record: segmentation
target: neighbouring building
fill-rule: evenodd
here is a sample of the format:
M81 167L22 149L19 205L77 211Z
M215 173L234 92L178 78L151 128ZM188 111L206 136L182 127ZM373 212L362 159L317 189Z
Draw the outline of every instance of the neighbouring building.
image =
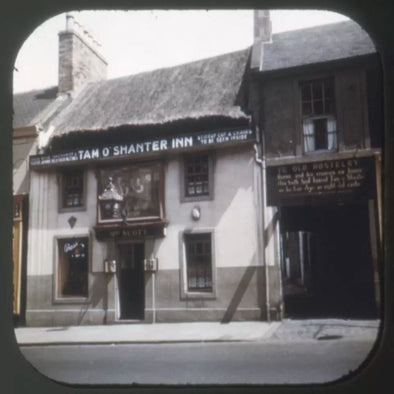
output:
M375 314L379 290L380 199L379 172L381 121L379 61L369 37L353 22L272 35L268 11L255 12L255 41L252 48L172 67L106 81L106 63L93 39L81 33L68 15L66 30L59 34L59 82L57 100L65 103L44 122L29 159L29 197L26 284L26 325L48 325L109 324L135 321L146 322L260 320L278 320L285 315L358 315Z
M12 248L13 256L13 313L17 324L23 323L25 315L26 299L26 263L28 219L29 212L28 208L29 194L29 156L37 153L40 135L54 116L70 102L66 96L57 96L57 87L50 88L15 94L13 100L15 111L13 122L13 240Z
M259 26L267 26L257 32L251 64L253 72L251 87L254 97L254 118L261 139L266 169L264 176L266 180L265 198L266 206L276 210L273 226L280 228L281 271L285 316L296 317L340 316L345 317L372 317L377 315L380 302L381 244L381 151L383 130L382 79L379 57L373 44L365 31L352 21L348 21L278 34L270 37L269 14L265 11L258 11L254 13Z

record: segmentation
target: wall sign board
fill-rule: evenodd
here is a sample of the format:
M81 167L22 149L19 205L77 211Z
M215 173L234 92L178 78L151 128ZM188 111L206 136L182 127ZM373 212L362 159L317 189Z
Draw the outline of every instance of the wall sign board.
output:
M253 130L248 128L243 129L214 131L202 132L193 134L142 140L137 142L126 143L79 149L56 154L40 155L30 156L30 167L35 168L73 163L79 163L88 162L112 158L118 158L155 153L178 150L190 149L195 147L234 144L255 140L255 134Z
M149 238L161 238L165 236L165 228L167 224L164 222L160 222L156 223L145 224L135 225L123 225L101 226L99 225L94 228L97 240L102 241L110 239L125 240L143 240Z
M370 199L375 197L376 190L375 179L375 161L373 157L355 158L336 160L332 160L267 167L267 204L271 206L286 205L297 205L310 202L334 201L338 202L349 199Z

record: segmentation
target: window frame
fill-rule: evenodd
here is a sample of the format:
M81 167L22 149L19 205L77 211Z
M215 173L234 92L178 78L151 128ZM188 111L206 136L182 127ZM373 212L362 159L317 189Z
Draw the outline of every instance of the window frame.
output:
M321 76L315 78L299 80L298 85L300 116L301 123L300 128L302 153L305 155L324 154L324 153L337 152L339 147L338 132L338 121L336 105L337 101L336 96L336 82L334 76ZM313 92L314 88L312 84L317 83L323 84L325 81L329 82L332 93L330 100L331 111L324 111L325 102L324 97L324 93L322 93L323 111L320 113L316 113L313 109L314 104L313 93L311 95L310 102L311 102L312 112L304 115L303 104L304 103L302 89L306 84L310 84L310 90ZM314 149L309 151L305 149L305 141L306 137L305 128L305 123L308 121L313 121L320 120L325 118L326 122L326 128L327 148ZM328 121L335 122L335 131L328 131ZM330 150L329 145L329 134L332 134L334 139L334 145ZM313 134L314 141L316 142L316 136Z
M204 151L198 152L190 153L182 155L180 162L180 202L186 202L208 201L214 199L214 162L215 160L214 153L210 151ZM207 156L208 160L208 194L204 195L188 196L186 192L187 183L186 182L186 178L187 172L186 168L188 160L196 158L202 156Z
M58 210L60 213L67 212L73 212L84 211L86 210L87 192L87 182L86 169L83 167L63 167L58 173ZM82 196L81 200L83 205L77 206L70 206L72 207L65 206L65 174L73 171L82 173Z
M115 165L99 166L96 171L97 183L96 201L97 219L97 226L111 224L115 225L124 223L123 218L118 218L102 219L101 216L100 202L99 198L100 192L104 190L105 185L102 185L101 172L104 171L109 171L112 169L115 171L120 169L130 167L128 168L150 166L157 166L159 174L159 197L158 195L159 204L158 209L160 214L151 216L142 216L134 218L126 218L126 223L156 222L164 220L165 210L165 198L164 187L165 181L164 166L162 161L154 160L156 161L145 161L128 163L126 162L122 162Z
M53 304L85 304L90 302L91 269L92 253L92 238L90 233L79 233L77 234L67 234L55 236L53 245L54 249L53 285L52 287L53 293ZM87 296L78 295L74 296L62 295L59 288L60 284L59 278L60 274L60 265L59 242L68 240L72 241L77 239L86 239L88 244L87 250L88 254L87 261Z
M179 242L180 248L179 252L180 256L180 297L182 300L193 299L210 299L212 300L217 298L217 279L215 251L215 230L211 228L200 228L198 229L187 229L179 233ZM188 276L187 264L186 241L187 236L192 235L198 235L200 234L209 234L211 243L211 275L212 289L209 291L190 291L188 288Z

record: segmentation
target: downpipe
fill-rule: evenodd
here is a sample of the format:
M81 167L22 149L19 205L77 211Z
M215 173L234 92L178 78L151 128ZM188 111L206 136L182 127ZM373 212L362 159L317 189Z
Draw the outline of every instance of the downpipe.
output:
M265 229L266 195L266 186L265 188L266 180L266 169L265 160L259 157L259 152L257 142L253 145L255 152L254 158L256 163L260 166L261 170L261 180L260 195L262 210L261 215L259 215L261 222L261 227L262 233L261 235L263 248L262 253L262 259L264 267L265 285L265 304L267 321L270 322L271 321L270 310L270 293L269 282L270 284L268 266L266 259L266 255L265 248L266 248Z

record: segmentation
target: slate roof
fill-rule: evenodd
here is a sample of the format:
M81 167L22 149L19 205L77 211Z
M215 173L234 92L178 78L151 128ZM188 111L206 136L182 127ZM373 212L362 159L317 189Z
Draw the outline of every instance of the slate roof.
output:
M352 21L345 21L341 22L275 34L272 37L272 43L265 44L263 50L263 72L283 69L310 64L320 63L376 53L376 48L367 33L356 23Z
M57 87L53 87L47 89L28 91L30 92L18 93L14 94L13 99L14 114L13 121L13 128L19 128L34 125L40 113L56 100L57 92Z
M234 119L249 118L241 109L238 100L250 53L250 48L243 50L177 66L105 81L88 84L77 96L73 101L56 119L54 123L55 129L54 137L65 135L71 132L100 131L127 125L134 126L161 124L187 119L198 119L210 117L222 117Z
M123 126L143 126L167 124L181 120L196 120L206 118L249 119L249 115L242 111L242 103L240 98L245 92L245 73L249 70L251 47L247 49L181 65L105 81L90 83L81 90L70 104L70 99L55 102L57 89L53 88L14 95L14 106L15 110L14 127L26 126L37 120L37 116L44 110L51 114L45 118L55 127L53 137L58 137L76 132L98 132ZM333 24L286 32L273 35L273 42L264 45L263 64L263 72L283 69L376 53L376 49L368 35L359 25L351 21L346 21Z

